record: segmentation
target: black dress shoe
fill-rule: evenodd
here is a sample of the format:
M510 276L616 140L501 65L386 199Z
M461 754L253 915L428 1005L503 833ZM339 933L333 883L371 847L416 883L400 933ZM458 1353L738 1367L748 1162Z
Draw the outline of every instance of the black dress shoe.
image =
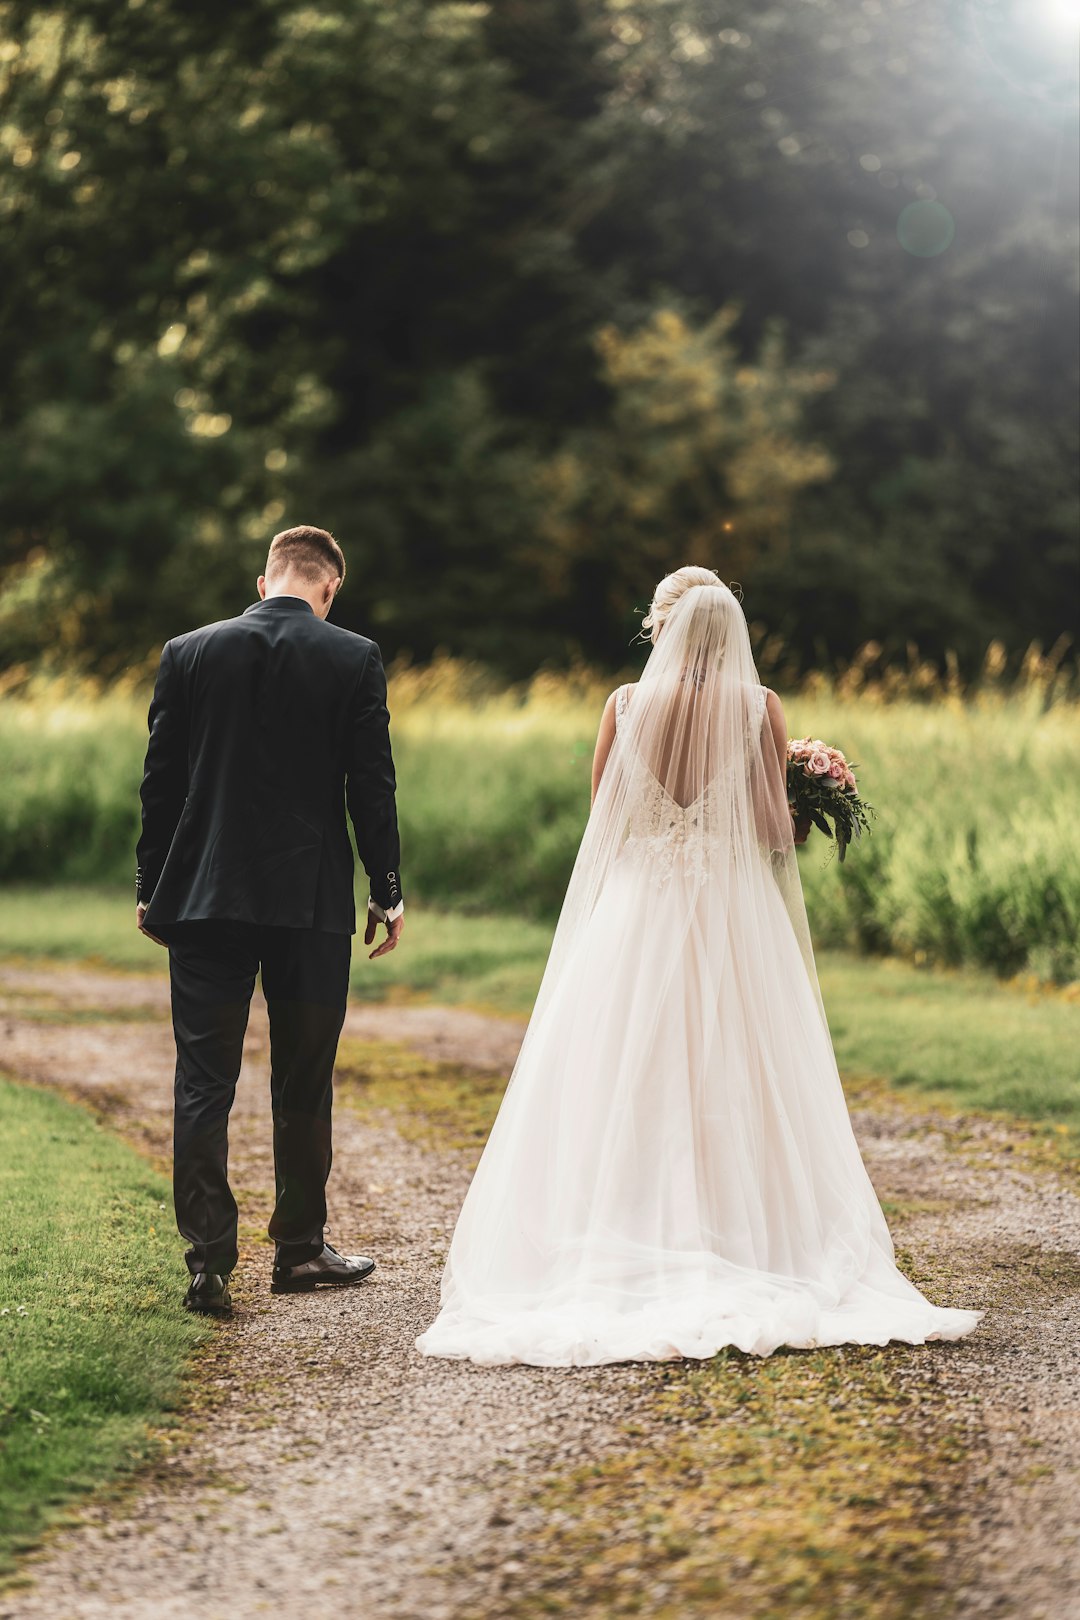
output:
M200 1272L194 1274L183 1302L186 1309L200 1313L222 1316L230 1315L232 1308L231 1296L228 1287L228 1276L216 1273Z
M361 1256L347 1257L340 1254L330 1245L325 1245L321 1253L308 1260L294 1264L275 1264L272 1275L271 1292L277 1294L311 1291L322 1286L350 1286L360 1283L374 1271L376 1265L373 1260Z

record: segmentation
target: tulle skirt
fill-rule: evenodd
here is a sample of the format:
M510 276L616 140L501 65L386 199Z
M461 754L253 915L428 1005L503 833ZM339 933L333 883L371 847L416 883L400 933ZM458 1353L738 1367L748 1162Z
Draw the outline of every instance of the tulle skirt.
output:
M934 1307L896 1268L888 1229L853 1135L816 986L765 858L709 876L628 848L553 977L551 968L511 1082L461 1213L445 1269L440 1314L416 1344L426 1355L553 1366L711 1356L725 1346L764 1356L779 1348L957 1339L973 1329L981 1312Z

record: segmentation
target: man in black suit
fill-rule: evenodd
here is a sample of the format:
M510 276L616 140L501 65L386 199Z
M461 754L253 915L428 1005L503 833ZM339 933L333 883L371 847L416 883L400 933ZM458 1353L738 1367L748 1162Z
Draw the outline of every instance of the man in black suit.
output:
M270 1020L276 1204L268 1230L276 1245L272 1289L279 1293L358 1283L374 1269L373 1260L342 1255L325 1243L325 1187L331 1164L332 1072L345 1011L355 910L346 806L371 887L365 941L371 945L381 924L388 933L371 957L394 950L403 932L399 842L385 677L377 644L325 621L346 573L342 549L327 531L301 526L275 536L258 587L260 600L238 616L180 635L164 646L149 715L149 741L141 790L143 831L137 847L137 923L142 932L168 946L176 1047L174 1189L178 1227L189 1243L187 1308L224 1315L232 1308L227 1282L237 1260L237 1208L227 1178L228 1127L255 978L260 967Z

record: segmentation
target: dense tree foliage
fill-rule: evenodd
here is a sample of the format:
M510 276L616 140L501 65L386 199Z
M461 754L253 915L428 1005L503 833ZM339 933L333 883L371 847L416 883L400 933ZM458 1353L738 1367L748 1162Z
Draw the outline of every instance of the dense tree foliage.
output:
M423 658L439 646L491 659L514 672L578 654L618 663L654 577L682 560L701 560L742 581L751 613L809 662L844 656L868 638L974 662L993 636L1014 649L1067 632L1077 597L1076 75L1068 35L1053 30L1050 0L931 7L895 0L506 0L488 5L416 0L63 0L50 6L8 1L0 30L0 658L8 664L47 652L117 669L183 626L237 608L276 527L307 520L334 528L351 564L337 616Z

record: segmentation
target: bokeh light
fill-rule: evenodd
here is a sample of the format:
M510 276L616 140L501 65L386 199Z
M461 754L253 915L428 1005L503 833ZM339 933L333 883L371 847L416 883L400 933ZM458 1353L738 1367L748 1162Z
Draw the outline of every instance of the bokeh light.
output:
M920 199L910 203L901 211L897 223L897 238L904 250L913 256L921 258L935 257L945 251L951 244L955 236L955 221L946 207L936 200Z

